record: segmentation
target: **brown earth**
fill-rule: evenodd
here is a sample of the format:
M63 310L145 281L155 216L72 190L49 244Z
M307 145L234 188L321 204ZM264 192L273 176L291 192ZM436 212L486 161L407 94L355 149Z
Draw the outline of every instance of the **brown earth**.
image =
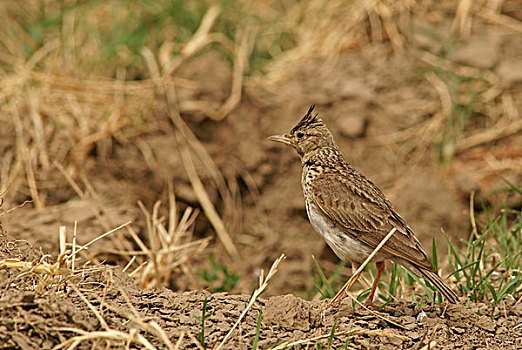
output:
M261 269L267 269L282 252L287 256L264 296L254 306L226 344L226 348L251 348L255 334L258 314L262 311L259 346L263 349L285 341L302 340L330 333L335 322L335 332L351 331L352 335L336 335L333 344L339 348L350 338L348 349L419 349L433 341L445 349L522 349L522 303L506 299L489 318L490 305L470 303L464 295L461 305L451 305L442 310L424 304L425 319L416 321L421 311L416 303L400 300L374 312L352 307L347 300L337 312L321 314L321 302L302 300L314 294L313 281L316 272L311 255L317 256L328 276L337 266L337 260L307 222L300 186L300 165L294 152L265 140L267 136L289 130L312 103L333 132L346 158L379 185L419 237L428 252L434 236L441 252L447 251L441 228L457 241L469 234L469 193L476 190L476 198L495 205L502 199L495 195L504 184L499 174L513 183L521 185L522 133L475 143L473 138L467 138L448 167L440 165L437 148L445 123L441 98L425 73L440 68L429 64L423 52L438 53L447 49L438 37L448 37L452 18L443 18L413 23L410 48L400 54L392 52L389 43L376 43L344 53L331 62L312 61L283 82L268 84L246 83L241 104L221 122L211 121L197 111L182 116L214 160L228 186L230 198L225 198L200 161L195 165L240 254L240 261L230 258L217 238L202 254L192 256L169 282L170 289L148 290L138 288L128 274L107 265L125 266L130 260L108 250L118 248L116 241L135 249L135 243L125 234L95 242L90 249L90 258L107 266L73 277L43 277L12 269L0 271L0 348L51 348L78 334L72 328L89 332L107 330L80 294L92 303L112 330L144 329L137 320L157 321L174 344L183 335L179 348L197 348L197 342L188 335L197 336L204 299L208 299L205 340L209 347L221 341L245 307ZM156 104L150 111L156 118L155 129L131 141L113 140L110 154L103 154L101 146L91 151L83 166L83 187L94 189L87 198L80 198L58 171L36 174L46 205L41 211L27 205L2 216L1 259L14 258L37 262L45 254L57 255L59 226L65 225L70 236L75 221L78 225L78 239L82 244L131 219L136 231L144 238L146 223L135 202L141 200L149 209L157 199L167 200L167 183L171 178L180 210L200 206L184 170L164 104ZM454 43L456 65L495 72L503 90L508 92L515 110L522 110L522 35L504 27L476 19L471 36ZM213 102L223 101L229 88L231 69L225 58L211 50L194 59L181 70L180 77L199 81L198 87L179 88L179 96ZM200 279L201 272L208 268L211 255L230 272L238 272L240 281L230 292L241 295L194 290L214 290L223 281L210 282ZM468 123L467 136L482 135L491 122L484 116L494 105ZM194 238L215 236L205 215L200 214L195 225ZM2 208L12 208L30 196L25 187ZM13 130L0 129L0 147L11 145ZM81 348L106 346L93 340L81 343ZM311 348L320 343L326 347L329 339L310 341ZM161 347L155 335L150 342ZM444 276L449 272L440 259ZM112 341L123 348L125 342Z
M0 327L0 348L41 349L57 346L71 337L98 331L118 331L127 332L142 328L144 322L156 322L173 342L180 338L179 348L197 348L197 342L187 334L196 334L202 329L199 319L206 302L206 312L204 341L210 349L222 340L243 311L249 299L249 295L231 295L227 293L210 293L206 291L174 292L170 289L148 290L137 288L132 279L118 269L102 268L76 277L43 277L22 272L0 271L1 281L0 313L2 321ZM258 299L225 345L226 349L250 349L258 333L258 347L263 349L287 342L311 339L288 348L327 346L330 333L334 330L333 347L338 348L347 343L349 349L417 349L427 344L438 345L446 349L513 349L522 347L522 304L511 301L504 301L491 318L486 304L464 303L457 305L444 305L442 309L427 305L421 310L418 304L401 301L389 304L378 312L353 307L351 301L345 300L338 309L322 311L322 301L310 302L290 294ZM23 257L38 260L42 254L23 241L14 241L2 234L0 255L2 259ZM84 339L77 348L105 348L109 343L123 345L115 339L105 339L98 333L89 341ZM151 333L148 338L154 346L163 346ZM100 313L98 319L88 304ZM262 316L258 332L257 323L260 312Z

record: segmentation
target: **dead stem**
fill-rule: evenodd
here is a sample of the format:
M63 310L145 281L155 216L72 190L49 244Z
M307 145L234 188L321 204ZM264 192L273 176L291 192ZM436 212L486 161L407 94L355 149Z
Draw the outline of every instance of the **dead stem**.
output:
M265 279L262 270L259 279L259 287L253 292L248 304L238 319L220 343L215 350L220 350L231 336L233 332L247 313L249 309L253 306L257 299L264 291L268 287L268 283L277 271L279 264L285 259L285 255L281 254L279 258L275 260Z
M222 221L214 207L197 173L191 156L186 146L180 145L180 152L185 169L194 191L207 217L216 231L216 233L230 256L235 259L238 264L240 257L239 253L232 240ZM182 142L180 133L176 133L178 140Z

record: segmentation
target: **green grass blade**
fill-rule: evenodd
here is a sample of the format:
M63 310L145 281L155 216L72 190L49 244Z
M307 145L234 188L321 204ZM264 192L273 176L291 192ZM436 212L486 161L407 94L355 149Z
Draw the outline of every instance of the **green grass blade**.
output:
M336 325L337 325L337 321L334 321L334 323L329 337L328 344L328 350L331 350L334 337Z
M432 261L433 265L436 271L438 271L439 267L439 264L437 251L435 239L433 236L432 245Z
M262 312L260 309L257 321L255 338L254 339L252 346L252 348L253 350L257 350L258 343L260 335L261 322L262 318Z

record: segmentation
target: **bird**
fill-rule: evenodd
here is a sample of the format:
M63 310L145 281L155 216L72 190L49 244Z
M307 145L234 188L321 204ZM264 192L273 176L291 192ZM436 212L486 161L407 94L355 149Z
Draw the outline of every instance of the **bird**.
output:
M416 236L383 193L370 179L356 169L345 160L330 131L317 113L312 114L316 105L312 105L304 117L287 133L268 137L269 140L289 145L295 149L301 160L302 170L301 183L306 206L306 212L312 227L320 234L339 259L359 265L370 255L391 230L396 230L372 259L377 268L377 273L366 303L372 305L375 292L380 278L385 268L385 262L391 260L422 276L433 285L451 303L458 303L458 296L442 279L430 261Z

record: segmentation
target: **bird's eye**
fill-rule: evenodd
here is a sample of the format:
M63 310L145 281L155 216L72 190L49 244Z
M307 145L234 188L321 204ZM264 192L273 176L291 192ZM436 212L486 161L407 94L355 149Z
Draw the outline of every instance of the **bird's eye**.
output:
M296 136L298 137L296 138L301 138L305 135L304 134L303 132L298 132Z

